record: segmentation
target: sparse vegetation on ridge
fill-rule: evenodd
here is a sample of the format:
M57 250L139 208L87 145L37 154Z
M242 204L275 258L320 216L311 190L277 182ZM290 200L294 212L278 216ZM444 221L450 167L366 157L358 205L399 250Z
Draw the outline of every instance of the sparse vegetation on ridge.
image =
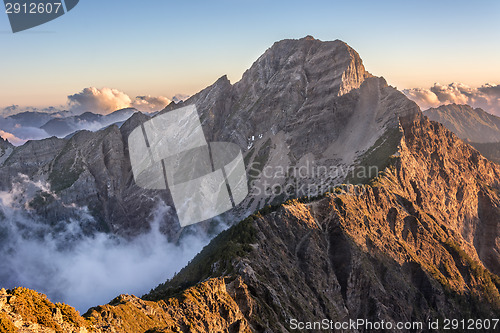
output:
M350 172L346 180L346 182L354 184L368 184L376 175L371 175L365 170L370 170L370 168L375 168L380 172L384 171L386 167L391 166L397 158L393 156L397 151L399 145L403 134L399 130L398 128L390 128L376 141L374 145L361 156L353 172ZM355 172L360 169L366 172Z
M255 216L250 216L229 229L222 232L217 236L206 246L202 250L192 261L170 280L158 286L142 298L149 300L156 300L168 298L197 283L213 276L221 276L233 273L234 269L232 262L234 258L244 256L252 250L251 244L256 241L256 236L253 224Z

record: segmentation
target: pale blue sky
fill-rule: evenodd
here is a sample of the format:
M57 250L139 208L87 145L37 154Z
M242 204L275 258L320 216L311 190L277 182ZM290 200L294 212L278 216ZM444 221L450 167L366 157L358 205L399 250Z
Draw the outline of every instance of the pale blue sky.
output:
M437 82L445 84L456 80L476 87L487 82L500 84L500 2L495 0L469 1L278 1L214 0L210 1L112 0L80 0L79 5L66 15L35 29L15 34L11 34L6 13L0 12L0 106L15 104L41 106L64 104L67 96L89 86L116 88L130 95L161 95L169 97L177 93L194 93L215 81L219 77L227 73L232 82L238 81L244 71L275 41L286 38L299 38L310 35L323 40L342 39L359 52L368 70L376 75L385 77L389 83L399 88L428 87Z

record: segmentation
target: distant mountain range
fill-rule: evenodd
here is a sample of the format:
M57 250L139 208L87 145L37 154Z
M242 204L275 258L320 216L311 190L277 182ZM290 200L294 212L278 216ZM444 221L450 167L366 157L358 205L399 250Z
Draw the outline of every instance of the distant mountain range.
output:
M434 108L429 109L423 112L431 120L438 121L461 138L473 142L479 143L496 142L500 142L500 118L484 111L479 108L473 108L468 105L447 104Z
M473 108L468 105L449 104L426 110L424 113L429 119L440 122L448 129L480 151L486 157L496 163L500 163L500 118L494 115L490 114L479 108Z
M54 330L108 332L292 332L292 320L303 322L325 318L337 322L360 318L373 322L423 322L439 318L494 318L500 312L500 166L489 161L460 137L485 142L497 140L497 119L479 110L457 105L445 106L422 113L417 105L383 79L367 73L357 52L340 40L324 42L308 36L299 40L283 40L272 45L234 85L225 76L185 101L167 106L161 113L195 103L208 141L233 141L242 149L250 183L250 196L224 219L232 227L219 235L178 274L142 297L123 295L80 316L73 309L43 301L39 309L25 310L18 305L40 303L43 296L24 289L0 291L0 319L5 325L50 327ZM134 183L128 153L128 134L151 117L136 112L120 126L112 125L95 132L81 131L67 138L51 138L14 148L4 141L0 142L0 190L9 191L21 173L33 181L48 180L52 193L40 191L26 206L49 223L69 218L68 206L87 207L101 230L131 238L147 229L157 203L173 206L168 191L143 190ZM212 230L215 220L180 229L173 209L161 215L161 229L174 242L189 234ZM63 126L52 120L45 124L54 131L68 124L96 121L95 114L70 119ZM438 117L445 126L427 118Z
M27 111L12 115L6 118L13 120L18 124L23 127L41 127L49 121L55 118L64 118L72 115L71 112L67 111L58 112L50 113L31 111Z
M77 131L82 130L89 130L96 131L113 124L120 126L138 110L131 108L127 108L125 109L118 110L106 115L96 114L90 112L86 112L80 115L61 118L53 118L40 127L40 128L44 130L51 136L64 137Z
M0 130L10 133L19 139L19 143L23 143L26 140L33 139L33 133L36 133L34 138L41 139L53 136L63 138L76 132L82 130L97 131L113 124L121 125L126 120L134 113L139 111L133 108L127 108L118 110L106 115L96 114L91 112L75 115L68 111L64 111L51 113L37 112L32 111L19 113L5 118L0 118Z

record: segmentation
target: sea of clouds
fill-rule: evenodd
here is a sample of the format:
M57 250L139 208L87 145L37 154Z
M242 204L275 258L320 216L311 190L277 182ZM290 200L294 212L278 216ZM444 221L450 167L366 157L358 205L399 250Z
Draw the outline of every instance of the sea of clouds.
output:
M83 229L96 222L85 207L71 206L77 218L54 222L49 225L38 217L29 207L29 203L38 192L42 191L53 194L47 184L32 181L26 176L21 175L9 191L0 191L0 254L2 258L0 262L0 286L7 288L21 286L33 289L46 294L53 302L65 302L75 307L82 313L91 307L107 303L115 297L123 293L141 296L154 287L170 278L183 267L211 240L207 234L188 235L175 244L170 242L159 230L160 220L171 208L161 203L155 212L150 231L130 240L114 235L98 232L90 234ZM219 232L226 226L221 226Z
M500 85L486 84L476 88L471 87L462 83L453 83L446 85L436 83L430 88L420 88L404 89L403 92L407 97L414 101L424 110L446 104L467 104L475 108L481 108L485 111L500 117Z

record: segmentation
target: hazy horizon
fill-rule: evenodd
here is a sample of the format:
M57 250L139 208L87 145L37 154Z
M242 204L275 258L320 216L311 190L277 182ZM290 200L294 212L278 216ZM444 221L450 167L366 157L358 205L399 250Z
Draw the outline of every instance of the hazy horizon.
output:
M0 15L0 41L6 51L2 53L4 79L0 83L0 108L12 105L43 107L65 104L67 96L89 87L117 89L131 97L149 95L170 97L179 93L191 95L211 84L225 74L234 84L259 56L276 41L289 38L301 38L307 35L323 40L341 39L358 51L368 71L377 76L382 76L397 89L430 88L436 81L445 84L460 82L472 87L500 83L500 66L493 65L500 59L500 44L494 43L499 31L496 20L500 11L500 2L483 0L473 3L458 1L403 3L392 1L349 4L342 2L318 1L309 2L306 8L300 1L280 1L271 3L260 1L242 1L235 3L224 1L177 3L165 1L138 2L132 1L83 1L71 12L42 26L15 34L11 33L6 15Z

